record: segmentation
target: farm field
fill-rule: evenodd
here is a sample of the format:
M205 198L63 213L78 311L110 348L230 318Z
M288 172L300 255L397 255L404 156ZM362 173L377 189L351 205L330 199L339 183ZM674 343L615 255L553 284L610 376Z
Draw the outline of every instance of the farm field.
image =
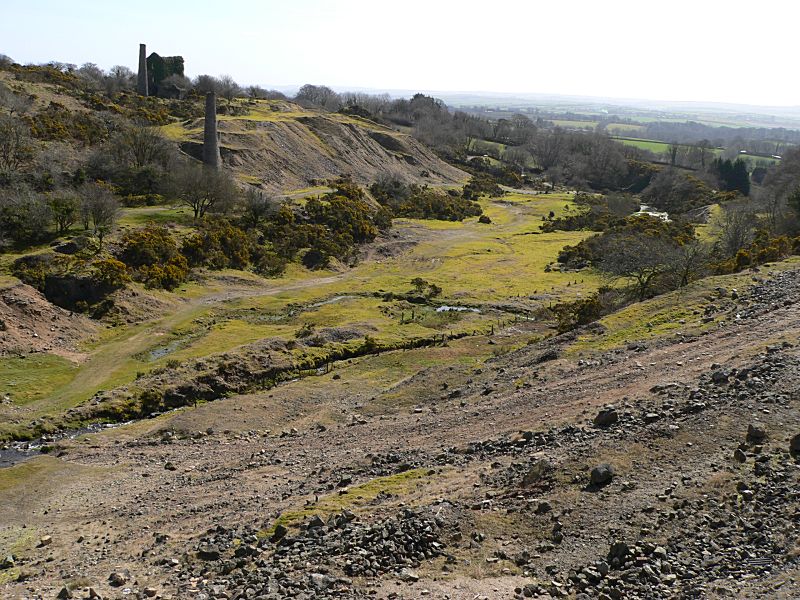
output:
M563 128L573 129L594 130L598 123L597 121L583 120L575 120L555 119L552 121L556 126L565 127Z

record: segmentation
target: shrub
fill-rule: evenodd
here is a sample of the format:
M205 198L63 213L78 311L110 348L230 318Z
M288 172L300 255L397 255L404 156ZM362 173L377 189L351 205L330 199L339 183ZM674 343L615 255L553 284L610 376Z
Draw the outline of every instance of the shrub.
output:
M138 270L138 278L145 283L145 286L149 288L162 288L170 291L176 288L187 279L189 272L189 265L187 259L181 254L177 254L164 264L158 264L142 267Z
M251 244L245 232L224 219L218 218L208 218L203 221L198 232L184 240L181 252L186 256L190 265L195 266L204 265L214 269L222 269L229 268L242 269L246 268L250 260L250 248Z
M96 261L92 264L92 279L96 281L101 287L107 290L112 290L124 287L131 279L125 264L118 260L113 258L109 258Z
M189 265L187 259L179 251L177 245L169 232L165 227L151 224L145 227L126 233L121 240L121 248L119 257L123 262L134 270L136 279L145 283L147 287L172 290L186 280L189 272Z
M43 196L37 194L26 188L18 189L0 190L0 237L6 237L18 244L27 244L39 242L47 238L53 218L51 207Z
M314 198L308 201L303 212L296 213L286 203L278 209L264 226L264 236L271 243L275 253L285 259L293 259L301 249L305 249L301 261L306 267L314 269L327 267L332 257L347 260L353 256L356 245L374 240L378 232L379 223L383 226L387 225L386 215L378 215L365 199L364 192L349 180L341 179L333 183L334 191L321 198Z
M599 291L587 297L578 299L572 302L558 303L552 310L556 317L558 324L558 332L563 333L591 323L621 307L623 299L620 291L605 287L601 287Z
M452 194L430 188L426 185L422 186L413 184L408 185L396 179L385 178L376 182L370 187L370 191L379 203L394 217L458 221L468 217L482 215L482 210L480 205L468 199L460 197L456 194Z
M252 258L255 272L263 276L270 277L277 277L281 275L285 272L287 264L287 260L271 250L261 247L257 247Z
M462 194L465 199L472 200L477 200L483 195L487 195L491 197L501 196L505 193L493 178L485 175L477 175L472 177L468 183L463 188Z
M33 287L41 291L44 287L45 279L50 270L53 259L52 255L45 254L43 255L30 255L24 256L14 261L11 268L11 273L24 283Z
M51 102L46 109L28 118L32 135L38 139L63 141L70 140L75 140L88 144L95 144L106 138L108 134L108 129L105 123L94 114L86 112L72 112L59 103Z
M178 248L170 233L165 227L151 224L127 233L121 238L121 250L118 257L130 267L135 268L166 262L178 253Z

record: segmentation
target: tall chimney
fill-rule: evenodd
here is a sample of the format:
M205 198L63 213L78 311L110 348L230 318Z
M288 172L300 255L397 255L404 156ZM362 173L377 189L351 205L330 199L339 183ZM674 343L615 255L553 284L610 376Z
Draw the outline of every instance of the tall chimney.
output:
M216 95L214 91L206 93L203 153L203 163L208 166L217 169L219 168L221 163L217 131L216 104Z
M148 79L146 55L146 44L139 44L139 61L137 83L137 90L140 95L147 96L149 95L148 90Z

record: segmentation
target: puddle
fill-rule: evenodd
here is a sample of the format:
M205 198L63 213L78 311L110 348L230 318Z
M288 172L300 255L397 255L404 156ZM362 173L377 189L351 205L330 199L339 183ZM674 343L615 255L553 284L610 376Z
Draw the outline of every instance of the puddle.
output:
M436 308L436 313L447 312L471 312L480 314L481 312L479 309L475 308L460 306L453 306L443 305Z
M349 299L357 298L359 296L349 295L342 295L338 296L335 296L329 299L312 304L309 305L308 308L319 308L319 307Z

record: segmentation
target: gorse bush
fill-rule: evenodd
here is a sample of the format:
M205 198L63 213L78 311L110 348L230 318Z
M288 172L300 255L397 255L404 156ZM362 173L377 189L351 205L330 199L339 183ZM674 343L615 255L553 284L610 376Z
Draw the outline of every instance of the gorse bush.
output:
M456 194L433 189L425 185L407 184L397 179L391 178L385 178L374 183L370 186L370 191L377 201L386 209L387 213L394 217L459 221L469 217L482 215L482 210L479 204Z
M125 284L131 281L126 265L117 259L110 258L95 261L92 265L91 270L92 278L102 287L108 290L114 290L125 286Z
M492 197L502 196L505 192L499 186L494 179L485 175L477 175L472 177L468 183L463 188L462 194L465 199L477 200L480 196L485 195Z
M150 225L125 234L122 239L119 257L134 273L134 278L149 287L161 288L172 290L187 279L189 271L189 264L185 256L179 252L177 245L169 231L163 226Z
M303 210L295 211L285 204L272 214L263 227L262 232L266 240L270 242L275 253L286 260L294 260L303 249L301 261L306 267L314 269L327 267L331 259L348 260L354 257L357 245L373 241L381 228L387 228L390 224L390 219L384 212L378 211L367 202L363 190L349 180L341 179L333 183L334 190L322 197L310 199Z
M244 269L249 265L251 243L246 233L223 218L206 218L200 225L197 233L185 239L182 246L182 253L188 260L191 266L207 266L213 269L223 269L227 268Z
M43 140L53 140L57 141L74 140L88 144L95 144L105 139L109 132L107 124L101 119L92 113L76 112L68 110L62 105L52 101L48 108L28 118L31 132L34 137Z

